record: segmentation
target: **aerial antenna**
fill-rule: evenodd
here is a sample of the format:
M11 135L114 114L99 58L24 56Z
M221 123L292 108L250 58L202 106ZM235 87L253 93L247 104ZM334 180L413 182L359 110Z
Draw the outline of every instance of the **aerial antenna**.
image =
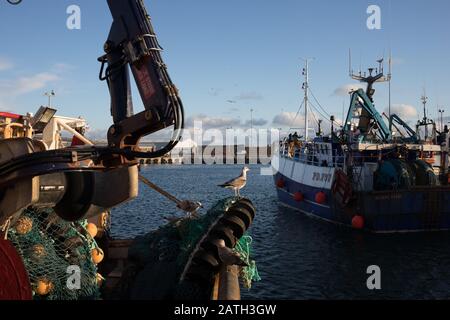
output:
M48 97L48 106L50 109L51 105L51 98L57 95L55 94L54 90L49 91L51 92L45 92L44 95Z
M387 76L388 82L388 104L389 120L391 117L391 88L392 70L392 51L390 48L389 57L389 71ZM390 123L390 130L392 129Z
M428 100L428 98L426 94L426 89L424 86L423 91L423 95L421 97L421 101L423 105L423 107L424 117L423 119L426 123L427 118L426 111L426 104Z
M423 90L423 94L421 97L421 101L423 105L423 109L424 115L423 122L425 129L425 141L428 137L428 124L426 110L426 106L428 99L427 95L426 94L426 87L424 86Z
M305 66L303 69L302 74L304 77L304 82L302 87L304 91L304 98L305 114L304 119L305 117L305 137L304 135L305 142L308 138L308 129L309 131L308 124L308 103L309 99L308 95L309 85L309 63L315 59L313 58L307 58L301 60L305 61Z
M353 74L352 65L352 59L351 52L351 48L349 48L349 75L351 76Z
M368 68L368 73L366 72L362 73L360 70L358 74L356 74L353 72L350 73L350 77L353 79L363 83L366 83L367 85L366 93L371 100L375 91L373 88L373 84L377 82L386 82L390 81L391 75L384 75L384 58L380 58L382 59L377 60L378 68Z
M359 72L360 77L362 73L362 54L360 51L360 57Z

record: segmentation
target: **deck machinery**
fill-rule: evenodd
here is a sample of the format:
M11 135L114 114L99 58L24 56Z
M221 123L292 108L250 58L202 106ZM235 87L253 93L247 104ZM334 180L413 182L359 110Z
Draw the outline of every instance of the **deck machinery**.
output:
M34 264L52 249L56 258L58 251L51 248L53 242L42 239L54 227L53 236L64 240L64 230L71 230L76 235L80 233L79 238L86 239L84 227L75 228L75 223L102 216L110 209L120 204L133 199L138 195L138 159L160 157L171 151L179 141L184 124L184 109L177 89L171 80L161 56L161 49L142 0L107 0L113 19L112 26L107 40L104 45L105 54L98 59L101 64L99 79L107 82L111 98L111 112L113 123L107 134L108 146L81 145L52 149L37 139L32 138L31 129L40 130L50 127L57 131L57 126L69 127L63 120L49 125L55 110L45 107L28 122L18 125L19 117L9 115L9 120L0 126L0 133L9 135L0 141L0 233L6 238L10 229L28 247L27 233L31 234L36 227L42 228L34 233L32 252L27 249L22 253L31 255L30 264ZM216 214L217 219L211 222L216 227L204 228L205 232L214 232L200 242L213 246L221 239L229 246L233 247L252 221L254 213L247 203L232 217L220 220L224 215ZM0 285L10 285L0 291L8 297L22 298L29 297L26 283L23 267L20 260L8 241L2 240L0 248L0 256L5 272L0 274ZM223 265L214 249L208 253L202 248L202 255L184 268L197 274L200 266L208 271L206 278L217 274ZM161 149L150 152L141 152L138 141L143 137L171 126L174 130L170 141ZM126 260L130 241L109 243L103 239L103 248L108 259L108 247L112 249L109 255L110 259ZM144 106L144 111L135 113L133 109L130 80L131 71ZM51 290L48 279L40 279L34 290L48 295ZM62 246L72 246L80 241L75 236L63 242ZM95 248L95 259L100 260L103 253ZM38 221L34 212L41 212L44 220ZM47 250L36 239L49 242ZM240 206L236 201L231 201L229 207ZM19 130L20 134L12 134L12 130ZM64 254L61 263L66 263ZM75 250L76 256L80 256L80 252ZM190 253L195 257L198 251Z

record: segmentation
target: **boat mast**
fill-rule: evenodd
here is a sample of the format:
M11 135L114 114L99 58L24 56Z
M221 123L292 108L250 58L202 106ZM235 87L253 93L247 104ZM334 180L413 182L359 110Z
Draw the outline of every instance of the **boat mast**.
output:
M392 71L392 52L390 52L389 61L389 72L387 77L388 81L388 101L389 107L388 105L389 119L389 129L392 133L392 124L390 118L391 120L391 89Z
M309 97L308 99L309 79L309 59L305 59L305 67L303 70L303 74L305 78L305 82L303 84L304 96L305 116L304 115L305 121L305 141L308 140L308 103Z
M373 97L375 93L375 89L373 87L375 83L386 82L390 82L392 77L391 64L391 58L389 65L389 73L386 77L384 74L384 58L377 60L378 64L378 68L368 68L368 76L366 72L362 73L360 69L358 74L354 73L351 66L351 50L349 53L349 61L350 65L349 70L351 78L360 82L367 84L366 90L366 94L373 104ZM363 109L359 117L359 128L368 129L371 117L367 110ZM390 93L389 95L389 106L390 104ZM391 127L390 123L388 127Z
M424 128L425 130L425 141L428 137L428 121L426 111L426 106L428 99L428 98L426 95L426 91L424 88L424 92L421 98L421 101L423 105L423 109L424 115L423 122L425 126Z

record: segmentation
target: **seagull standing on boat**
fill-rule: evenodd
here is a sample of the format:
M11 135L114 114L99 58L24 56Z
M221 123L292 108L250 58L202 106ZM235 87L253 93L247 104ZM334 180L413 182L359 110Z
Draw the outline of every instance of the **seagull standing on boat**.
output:
M229 189L233 189L235 193L235 197L236 196L240 198L240 190L244 187L245 187L247 180L247 172L251 170L247 167L243 167L242 171L240 176L229 181L219 186L223 188Z

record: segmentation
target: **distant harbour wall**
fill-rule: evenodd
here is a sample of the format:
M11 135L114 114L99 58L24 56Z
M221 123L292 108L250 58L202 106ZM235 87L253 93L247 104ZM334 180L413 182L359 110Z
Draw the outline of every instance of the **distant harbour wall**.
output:
M138 159L142 165L160 165L173 164L175 165L190 164L261 164L265 165L270 163L273 147L271 146L259 147L229 146L203 146L201 147L176 149L172 152L162 157L151 159ZM153 151L153 149L147 148L140 148L144 151Z

